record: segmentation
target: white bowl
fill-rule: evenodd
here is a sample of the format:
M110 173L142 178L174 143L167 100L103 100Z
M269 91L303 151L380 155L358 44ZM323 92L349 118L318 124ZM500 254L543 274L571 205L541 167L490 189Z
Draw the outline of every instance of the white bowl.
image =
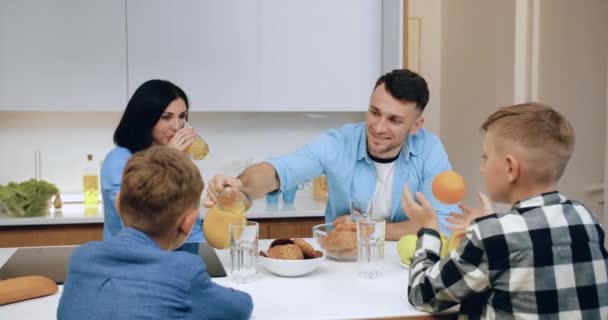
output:
M294 260L275 259L266 257L260 255L259 258L263 266L269 271L279 276L288 277L298 277L303 276L309 274L318 268L323 260L324 260L324 256L317 258L312 259Z

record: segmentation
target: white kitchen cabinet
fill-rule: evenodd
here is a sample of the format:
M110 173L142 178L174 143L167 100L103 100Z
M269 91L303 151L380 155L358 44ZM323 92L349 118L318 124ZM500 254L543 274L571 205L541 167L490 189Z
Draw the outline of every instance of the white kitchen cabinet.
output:
M183 0L179 1L157 0L127 0L127 16L129 93L134 92L140 84L147 80L157 78L169 80L181 87L190 98L191 110L202 111L260 110L261 74L259 8L259 0Z
M382 1L370 0L261 0L262 98L262 106L266 109L281 111L366 111L369 103L369 97L376 79L380 74L382 45L381 41Z
M126 74L125 0L3 0L0 4L0 110L54 110L71 111L94 110L123 110L127 102Z
M379 76L381 67L381 2L374 0L261 0L252 1L234 0L181 1L152 0L127 0L127 9L129 94L143 82L153 78L167 79L182 87L190 97L192 110L199 111L361 111L366 110L374 81Z

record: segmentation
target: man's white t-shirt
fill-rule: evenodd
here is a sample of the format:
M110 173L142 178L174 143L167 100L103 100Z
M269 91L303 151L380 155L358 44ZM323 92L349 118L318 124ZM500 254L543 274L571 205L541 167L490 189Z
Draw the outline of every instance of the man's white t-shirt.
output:
M372 207L372 217L377 218L381 218L386 220L390 220L391 214L391 206L393 181L396 158L394 161L387 163L382 163L373 161L376 171L376 185L373 198Z

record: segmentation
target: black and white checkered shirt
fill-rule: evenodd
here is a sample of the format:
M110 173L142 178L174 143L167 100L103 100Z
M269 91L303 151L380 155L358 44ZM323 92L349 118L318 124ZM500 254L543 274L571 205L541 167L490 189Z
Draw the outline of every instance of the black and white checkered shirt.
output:
M411 266L409 282L409 302L420 309L429 312L440 311L460 303L460 319L608 319L608 253L604 245L604 232L596 217L581 204L567 199L557 192L551 192L516 203L510 212L489 215L478 219L469 227L460 247L441 260L438 255L441 245L438 234L435 230L422 229L419 234L414 260Z

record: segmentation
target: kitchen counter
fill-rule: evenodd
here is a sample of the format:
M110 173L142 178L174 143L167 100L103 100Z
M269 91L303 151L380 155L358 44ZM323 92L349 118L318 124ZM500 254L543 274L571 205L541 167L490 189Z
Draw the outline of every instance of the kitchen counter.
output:
M13 247L80 244L95 240L101 240L104 219L102 206L95 208L85 208L82 202L82 195L81 198L65 196L66 200L60 211L51 210L49 214L43 217L17 218L0 215L0 247ZM260 238L282 238L287 236L300 237L312 237L312 226L324 223L325 201L317 201L313 199L309 189L299 190L293 204L285 204L281 202L277 204L267 204L265 197L255 201L247 214L248 219L260 222ZM207 209L201 205L200 216L202 220L206 214Z
M216 283L248 292L252 296L254 305L252 319L336 319L363 319L378 318L401 319L437 319L436 317L417 310L408 303L407 296L408 270L400 265L396 249L396 242L389 241L385 242L385 253L384 276L379 279L369 280L356 277L357 266L356 262L344 262L325 259L319 268L307 276L295 278L286 278L275 276L261 266L257 278L249 284L237 284L231 281L229 277L212 279ZM60 285L59 292L51 296L0 306L0 319L55 319L57 307L62 288ZM230 272L230 257L229 250L216 250L227 272ZM15 249L0 249L0 266L13 253ZM457 309L454 308L440 319L455 319ZM271 240L260 240L260 249L265 249ZM284 310L291 310L288 317ZM308 242L316 245L313 239Z
M0 215L0 227L7 226L59 225L68 224L102 224L104 220L102 204L97 208L85 208L83 203L65 203L60 210L51 209L50 213L46 216L38 217L16 218L8 216ZM326 204L325 201L317 201L313 199L311 192L307 189L302 189L296 194L296 198L293 204L286 204L281 201L277 204L268 204L265 198L255 200L247 215L251 219L297 218L304 217L323 217ZM206 214L207 209L201 205L200 216L202 220Z

